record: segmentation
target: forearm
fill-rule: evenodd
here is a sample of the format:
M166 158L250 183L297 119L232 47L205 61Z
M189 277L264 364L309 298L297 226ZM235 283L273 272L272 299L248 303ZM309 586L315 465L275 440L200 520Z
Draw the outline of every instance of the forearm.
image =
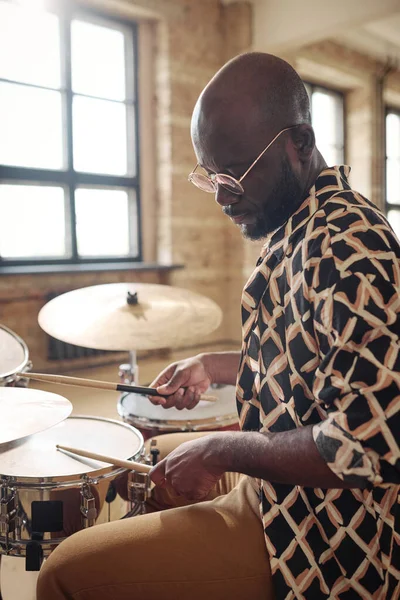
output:
M235 385L241 355L240 351L231 351L229 352L220 352L204 353L199 356L205 366L207 371L210 375L213 382L214 383L230 385Z
M277 433L240 432L226 432L218 434L211 446L210 455L210 461L216 460L224 470L238 472L267 481L318 488L343 488L360 487L360 484L353 484L339 479L330 469L319 453L312 436L312 425L288 431Z

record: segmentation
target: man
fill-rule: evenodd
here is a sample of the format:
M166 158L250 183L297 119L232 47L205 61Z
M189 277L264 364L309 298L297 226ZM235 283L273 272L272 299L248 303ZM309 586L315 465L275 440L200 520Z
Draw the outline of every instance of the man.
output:
M328 168L317 149L310 121L308 97L299 77L287 63L271 55L251 53L236 58L219 71L201 94L192 117L192 138L198 163L189 178L197 186L214 193L217 202L247 238L266 240L255 270L244 289L242 303L243 339L241 353L206 353L169 366L155 381L161 395L153 401L169 406L192 408L211 382L237 384L237 400L242 431L215 433L185 442L169 453L151 472L159 494L171 493L194 502L215 497L229 472L244 474L237 488L225 497L157 514L168 530L174 518L182 518L183 531L193 536L204 518L204 539L198 539L192 552L196 559L195 575L189 574L178 530L171 545L157 528L170 569L159 598L241 598L270 599L269 572L271 568L275 598L339 599L396 598L400 596L400 516L399 503L400 369L399 340L400 282L399 246L388 223L376 207L349 187L347 167ZM95 558L91 561L88 548L97 538L104 549L115 531L119 536L128 525L122 522L80 533L63 543L50 559L39 584L39 600L69 598L91 600L94 596ZM117 566L114 580L123 581L131 596L111 585L109 576L102 574L101 591L108 585L117 599L135 598L136 588L122 567ZM83 568L92 571L77 583L68 583L74 551ZM244 506L253 506L257 491L267 553L259 545L262 530ZM130 533L147 525L153 531L154 513L130 524ZM203 569L210 538L217 549L215 564ZM171 578L191 584L187 589L171 591ZM175 542L180 548L177 564L170 564ZM196 597L194 581L208 583ZM231 560L231 577L219 571ZM129 560L134 560L127 538L123 538ZM225 524L216 538L218 514ZM140 552L144 540L134 546ZM44 593L47 584L53 595Z

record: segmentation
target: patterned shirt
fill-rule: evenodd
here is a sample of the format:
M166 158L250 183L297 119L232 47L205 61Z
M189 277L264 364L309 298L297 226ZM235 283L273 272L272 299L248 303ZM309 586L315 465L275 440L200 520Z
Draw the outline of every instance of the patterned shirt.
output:
M349 167L335 167L323 170L308 197L285 224L268 236L255 270L244 288L242 303L243 342L237 389L241 428L246 431L279 432L312 424L316 446L329 467L341 479L363 484L351 489L319 489L260 481L260 506L277 599L379 600L400 598L400 342L400 246L388 223L376 206L351 189L347 179Z

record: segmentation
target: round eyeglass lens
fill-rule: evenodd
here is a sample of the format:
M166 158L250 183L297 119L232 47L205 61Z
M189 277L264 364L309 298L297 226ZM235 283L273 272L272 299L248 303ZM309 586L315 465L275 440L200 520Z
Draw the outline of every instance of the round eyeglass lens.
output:
M215 181L225 189L230 192L236 194L243 194L244 191L242 186L239 181L232 177L228 175L222 174L216 174Z
M199 173L192 173L189 177L189 181L197 187L202 190L209 193L215 193L216 187L213 181L212 181L206 176Z

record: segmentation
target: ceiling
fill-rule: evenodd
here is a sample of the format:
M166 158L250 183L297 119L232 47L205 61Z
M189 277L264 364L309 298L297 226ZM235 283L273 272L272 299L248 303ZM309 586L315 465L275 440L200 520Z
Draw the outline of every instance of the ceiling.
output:
M335 39L342 42L351 47L378 58L383 59L390 59L397 62L400 68L400 11L386 18L374 20L366 23L362 26L335 36Z
M335 0L333 7L331 0L251 0L253 7L253 33L254 49L269 52L283 52L292 50L305 45L325 39L333 39L376 57L385 59L389 56L400 61L400 0ZM221 0L227 4L235 0Z

